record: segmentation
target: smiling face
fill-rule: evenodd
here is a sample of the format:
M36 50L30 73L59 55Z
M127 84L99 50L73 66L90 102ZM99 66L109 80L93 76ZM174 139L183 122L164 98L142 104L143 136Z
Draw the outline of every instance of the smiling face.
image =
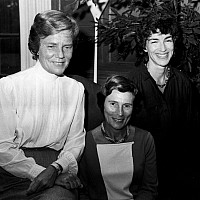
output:
M104 104L104 114L106 121L106 123L114 129L118 129L116 130L122 129L126 126L129 121L130 120L133 108L133 103L134 97L132 93L130 92L119 92L118 90L114 89L111 94L106 97Z
M46 38L40 40L39 56L39 60L43 68L48 72L52 74L58 75L58 76L63 74L65 70L68 66L73 52L73 42L72 35L70 30L65 30L56 34L47 36Z
M168 64L173 54L174 48L174 43L171 35L169 34L163 34L158 31L158 33L155 33L150 36L146 42L146 50L148 54L149 58L149 64L151 64L164 67Z

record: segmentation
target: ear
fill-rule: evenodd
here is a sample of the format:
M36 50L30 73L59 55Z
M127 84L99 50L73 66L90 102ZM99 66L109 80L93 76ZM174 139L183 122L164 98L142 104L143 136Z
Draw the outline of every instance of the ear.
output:
M145 53L146 51L147 53L147 49L146 48L143 49Z
M144 46L143 45L144 49L143 48L144 52L148 53L147 52L147 39Z

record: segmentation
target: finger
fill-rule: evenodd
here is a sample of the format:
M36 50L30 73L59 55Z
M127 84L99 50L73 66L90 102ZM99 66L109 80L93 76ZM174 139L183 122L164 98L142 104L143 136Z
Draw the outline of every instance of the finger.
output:
M70 183L66 182L65 184L65 188L68 189L72 189Z
M76 174L74 177L73 176L76 186L76 187L80 188L84 187L83 186L80 180L77 176Z
M82 188L83 186L81 183L80 179L77 177L76 178L74 181L76 189L77 188Z
M68 174L68 177L67 175L65 180L67 184L68 183L69 184L71 189L75 188L76 186L76 177L72 174Z
M75 186L77 185L75 181L70 181L69 184L70 184L70 188L73 189L79 186Z
M74 184L74 188L82 188L83 186L80 180L81 179L77 179L71 183L73 183Z
M80 181L75 180L77 179L71 179L73 180L68 180L67 183L69 183L71 189L78 188L79 188L81 184Z
M32 181L28 189L27 190L26 194L29 195L35 192L36 192L36 191L39 186L34 180L33 183Z
M33 194L33 193L41 191L43 189L43 185L40 184L40 182L34 181L33 181L30 185L27 191L27 195Z
M83 184L78 185L75 187L74 187L68 182L67 182L63 185L63 184L59 186L63 186L66 187L64 188L71 190L69 189L79 188L83 188Z

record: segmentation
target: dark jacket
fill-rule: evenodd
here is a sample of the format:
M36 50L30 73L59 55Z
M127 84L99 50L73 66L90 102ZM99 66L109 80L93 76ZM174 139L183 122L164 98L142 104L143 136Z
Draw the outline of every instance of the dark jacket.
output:
M192 85L189 79L180 71L176 69L171 67L170 77L165 88L164 93L161 93L156 83L147 70L146 66L143 65L138 67L134 67L132 72L129 74L129 78L135 82L138 88L139 92L140 102L140 106L135 114L133 119L133 123L140 127L150 131L153 135L162 133L169 134L168 130L172 130L172 128L184 129L189 127L193 121L194 117L193 102L193 90Z
M196 171L199 171L196 166L197 161L196 158L198 157L197 152L199 152L197 142L196 144L198 134L197 125L197 108L195 90L189 78L182 72L177 69L170 66L170 76L164 91L164 93L161 92L144 64L140 65L142 66L134 67L128 76L132 80L136 83L139 91L138 95L135 100L135 110L131 122L134 125L146 130L150 131L154 138L156 147L158 172L159 186L164 188L166 194L173 189L169 189L169 184L171 188L174 183L174 189L176 194L180 194L184 190L181 184L191 182L197 174ZM178 188L180 185L180 190L178 193ZM191 191L187 193L192 193Z

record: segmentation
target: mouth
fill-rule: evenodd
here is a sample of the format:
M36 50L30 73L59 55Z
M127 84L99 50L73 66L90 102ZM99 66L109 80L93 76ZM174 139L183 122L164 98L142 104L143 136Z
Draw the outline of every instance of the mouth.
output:
M157 57L161 59L167 59L168 57L168 53L164 53L166 54L156 54Z
M54 60L53 64L56 65L61 66L66 62L55 62Z
M125 120L123 119L119 119L113 118L113 120L117 123L121 123Z

